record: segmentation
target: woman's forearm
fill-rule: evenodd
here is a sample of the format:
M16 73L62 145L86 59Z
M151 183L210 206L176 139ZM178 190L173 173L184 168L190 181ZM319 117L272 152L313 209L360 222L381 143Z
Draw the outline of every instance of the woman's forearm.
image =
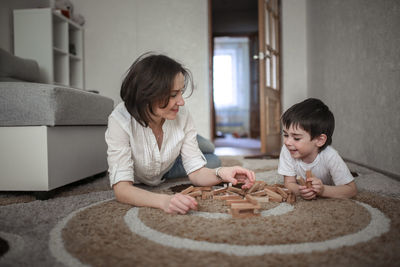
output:
M220 183L223 180L218 179L215 173L215 169L211 169L204 167L189 174L189 178L192 183L197 186L212 186Z
M122 181L113 186L114 191L116 198L119 202L136 206L158 208L163 209L163 204L167 201L168 195L159 194L147 191L134 186L129 182Z

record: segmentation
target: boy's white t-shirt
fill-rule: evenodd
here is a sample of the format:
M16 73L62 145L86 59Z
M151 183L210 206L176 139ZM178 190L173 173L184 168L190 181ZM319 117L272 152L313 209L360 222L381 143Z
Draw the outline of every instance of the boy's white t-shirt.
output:
M312 163L306 163L299 159L294 159L285 145L282 146L279 161L278 173L285 176L300 176L306 178L306 170L311 170L314 176L322 180L323 184L328 185L343 185L352 182L354 179L345 163L336 150L330 146L327 147L319 153Z

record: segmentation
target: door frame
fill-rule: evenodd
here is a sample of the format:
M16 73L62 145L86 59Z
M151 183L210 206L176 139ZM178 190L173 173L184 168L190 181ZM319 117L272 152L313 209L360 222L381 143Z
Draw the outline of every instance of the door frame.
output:
M259 78L260 106L260 129L261 151L263 154L276 155L280 150L282 139L281 141L280 117L282 113L281 106L282 87L281 52L281 0L258 0L259 28L259 70L260 74ZM267 70L269 70L269 85L267 82ZM267 17L268 21L268 32L265 26ZM274 67L273 61L274 57L276 62ZM272 84L274 79L276 84ZM268 38L265 34L268 33ZM275 72L273 71L275 67Z

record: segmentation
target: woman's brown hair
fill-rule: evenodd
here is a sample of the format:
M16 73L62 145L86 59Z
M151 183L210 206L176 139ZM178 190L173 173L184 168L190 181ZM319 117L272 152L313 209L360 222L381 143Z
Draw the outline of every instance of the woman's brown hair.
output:
M189 85L190 87L189 97L193 91L193 82L191 72L176 61L164 55L151 53L145 53L138 58L128 70L121 86L120 96L124 102L125 106L128 111L142 126L147 127L151 119L151 114L155 116L153 109L154 104L160 105L160 108L165 108L168 104L171 91L173 87L175 78L177 74L182 73L185 78L185 87L181 90L185 91Z

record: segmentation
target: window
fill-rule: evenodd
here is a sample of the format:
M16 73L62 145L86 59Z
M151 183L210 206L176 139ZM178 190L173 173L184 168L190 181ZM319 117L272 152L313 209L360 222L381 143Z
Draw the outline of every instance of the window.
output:
M237 92L235 79L234 66L234 62L232 53L229 53L229 50L224 50L219 52L222 54L215 55L213 59L214 69L214 79L213 83L214 91L214 102L217 107L225 107L234 106L237 104L236 97Z

